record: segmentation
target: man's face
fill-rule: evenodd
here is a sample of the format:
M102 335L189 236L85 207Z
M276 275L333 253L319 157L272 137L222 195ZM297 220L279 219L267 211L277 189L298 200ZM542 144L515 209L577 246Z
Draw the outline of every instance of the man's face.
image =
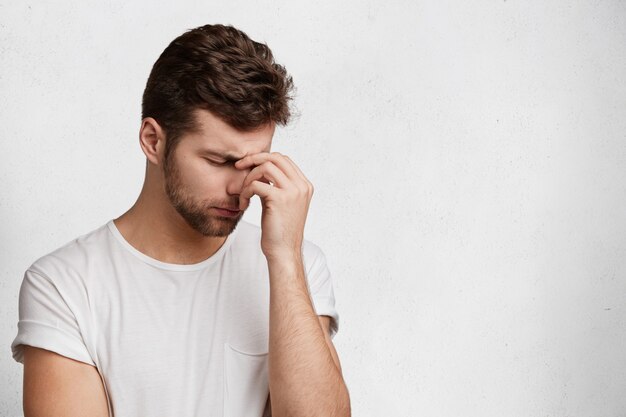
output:
M270 152L271 142L274 132L275 124L269 124L254 132L241 133L206 110L195 110L196 117L199 127L199 132L186 134L171 153L164 165L164 183L166 195L174 208L193 229L205 236L226 236L232 233L243 215L244 211L240 211L231 217L219 212L217 208L239 209L239 197L245 177L253 168L237 169L234 165L235 161L247 155L262 152ZM234 156L235 160L225 159L222 154Z

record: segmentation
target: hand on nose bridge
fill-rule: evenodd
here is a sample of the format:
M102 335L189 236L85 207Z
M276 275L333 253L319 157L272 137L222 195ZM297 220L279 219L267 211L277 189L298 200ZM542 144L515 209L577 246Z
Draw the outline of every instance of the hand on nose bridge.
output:
M254 167L249 167L251 168L243 169L239 169L235 168L237 172L232 175L236 178L232 181L236 184L239 191L242 189L246 178L252 169Z

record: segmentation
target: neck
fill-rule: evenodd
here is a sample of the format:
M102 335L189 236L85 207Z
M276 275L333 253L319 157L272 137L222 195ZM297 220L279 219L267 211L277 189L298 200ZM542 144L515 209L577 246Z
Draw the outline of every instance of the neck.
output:
M163 262L177 264L191 264L200 262L212 256L225 242L226 237L206 237L188 225L169 202L166 195L156 187L150 185L150 181L145 181L141 192L135 204L126 212L114 220L116 226L126 241L138 250L146 255Z

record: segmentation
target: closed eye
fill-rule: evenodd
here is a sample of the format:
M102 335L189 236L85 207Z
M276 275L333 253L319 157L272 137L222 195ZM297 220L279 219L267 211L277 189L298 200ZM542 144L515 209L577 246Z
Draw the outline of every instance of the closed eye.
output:
M205 158L203 159L205 159L210 163L214 165L219 166L227 165L229 163L228 161L218 162Z

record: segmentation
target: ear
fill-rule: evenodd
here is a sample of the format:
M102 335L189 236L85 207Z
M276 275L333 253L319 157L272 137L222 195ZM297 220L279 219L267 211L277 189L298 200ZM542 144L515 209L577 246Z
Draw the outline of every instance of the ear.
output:
M151 117L143 118L139 135L140 145L148 161L156 165L160 164L163 158L163 154L165 149L165 133L161 127L155 119Z

